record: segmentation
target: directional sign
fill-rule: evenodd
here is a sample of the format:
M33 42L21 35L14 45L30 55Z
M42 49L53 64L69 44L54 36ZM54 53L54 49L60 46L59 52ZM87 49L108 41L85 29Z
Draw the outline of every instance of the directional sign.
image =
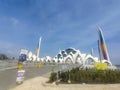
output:
M23 62L26 61L26 54L21 54L19 57L19 61Z
M26 61L28 51L24 49L21 49L20 55L19 58L19 62L23 62Z

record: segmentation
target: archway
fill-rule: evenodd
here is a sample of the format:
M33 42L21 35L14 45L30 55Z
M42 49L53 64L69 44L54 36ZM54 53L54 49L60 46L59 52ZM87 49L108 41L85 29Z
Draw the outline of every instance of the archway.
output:
M65 63L71 64L72 63L73 63L72 59L69 57L65 59Z
M90 57L86 59L85 64L92 65L96 62L95 61L93 58Z
M80 55L77 55L76 60L75 58L75 63L77 64L80 63L78 64L83 64L83 63L82 59Z

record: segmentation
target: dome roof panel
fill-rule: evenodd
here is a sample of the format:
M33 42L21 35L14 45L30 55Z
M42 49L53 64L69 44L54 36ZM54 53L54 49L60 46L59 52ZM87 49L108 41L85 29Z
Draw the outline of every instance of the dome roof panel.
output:
M72 48L69 48L65 50L67 54L70 54L71 51L74 55L76 52L76 50Z

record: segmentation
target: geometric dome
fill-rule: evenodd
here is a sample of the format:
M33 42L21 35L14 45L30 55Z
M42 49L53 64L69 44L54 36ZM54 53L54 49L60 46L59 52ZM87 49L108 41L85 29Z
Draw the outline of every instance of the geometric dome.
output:
M60 53L56 56L59 58L65 57L70 54L75 54L77 51L73 48L67 48L67 49L60 51Z
M68 54L72 53L75 54L76 52L76 50L72 48L69 48L64 51Z
M56 60L54 61L58 61L62 63L82 63L83 64L87 62L87 59L89 62L91 58L93 60L91 61L98 62L98 58L96 57L94 57L89 54L88 55L86 54L82 54L80 51L73 48L68 48L64 50L61 50L55 57Z

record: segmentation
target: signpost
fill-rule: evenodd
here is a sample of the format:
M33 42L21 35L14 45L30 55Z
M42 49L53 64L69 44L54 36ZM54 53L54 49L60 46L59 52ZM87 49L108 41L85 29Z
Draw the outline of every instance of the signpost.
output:
M23 83L24 79L25 71L23 68L23 62L26 61L27 55L27 53L28 51L24 49L21 49L21 50L18 63L18 69L16 79L16 83L19 84Z
M18 70L16 79L16 83L19 84L23 83L24 79L25 70Z

